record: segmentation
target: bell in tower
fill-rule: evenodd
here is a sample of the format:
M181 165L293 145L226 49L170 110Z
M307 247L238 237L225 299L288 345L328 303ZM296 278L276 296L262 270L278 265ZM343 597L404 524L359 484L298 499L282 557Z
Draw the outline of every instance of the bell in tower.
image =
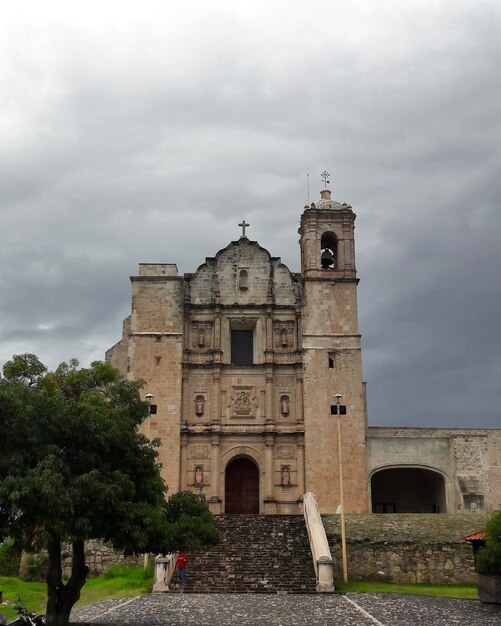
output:
M321 258L321 263L322 269L333 269L334 267L334 258L333 254L331 250L326 248L322 251Z
M306 207L301 217L300 229L301 265L303 277L309 279L329 280L341 278L352 280L356 280L354 245L354 227L355 215L350 205L332 200L330 190L326 188L321 190L320 199L310 207Z
M320 248L321 246L321 265L322 269L333 269L336 267L337 241L336 235L332 232L327 231L323 233L321 237Z

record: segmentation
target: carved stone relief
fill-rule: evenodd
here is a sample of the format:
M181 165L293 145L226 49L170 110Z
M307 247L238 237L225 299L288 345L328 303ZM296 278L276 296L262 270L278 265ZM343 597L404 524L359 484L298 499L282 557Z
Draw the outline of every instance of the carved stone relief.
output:
M206 387L212 383L213 379L212 377L196 375L189 378L192 382L193 387L197 392L202 393L204 392Z
M208 445L204 444L192 444L188 446L188 458L192 459L196 459L209 458L210 453Z
M286 459L295 457L295 446L291 445L287 445L286 444L282 445L278 445L276 449L276 454L277 458Z
M243 387L233 387L231 397L231 402L229 406L233 415L244 417L255 416L256 408L257 408L255 395L254 394L254 387Z
M276 376L274 380L275 387L284 391L286 391L291 388L295 386L296 381L295 376L291 375L292 376Z

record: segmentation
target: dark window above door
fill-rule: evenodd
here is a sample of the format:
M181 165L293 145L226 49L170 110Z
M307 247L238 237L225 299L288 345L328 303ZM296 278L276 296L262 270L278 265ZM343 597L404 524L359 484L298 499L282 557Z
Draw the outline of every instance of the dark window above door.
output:
M231 365L253 365L253 338L254 334L253 330L231 330Z

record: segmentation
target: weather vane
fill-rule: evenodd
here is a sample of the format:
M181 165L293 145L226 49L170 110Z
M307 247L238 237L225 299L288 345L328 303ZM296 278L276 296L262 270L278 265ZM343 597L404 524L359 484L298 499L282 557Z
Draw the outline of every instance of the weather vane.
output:
M321 178L324 183L325 187L326 189L328 184L331 182L328 180L330 178L330 174L325 170L321 173Z

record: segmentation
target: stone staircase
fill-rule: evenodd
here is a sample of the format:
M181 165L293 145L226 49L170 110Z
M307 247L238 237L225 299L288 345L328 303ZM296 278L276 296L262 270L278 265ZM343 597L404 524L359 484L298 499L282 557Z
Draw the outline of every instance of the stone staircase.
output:
M223 515L215 517L215 523L221 534L221 543L206 553L191 554L186 573L184 592L201 593L316 593L316 581L305 523L302 516L282 515L278 516L250 515ZM180 588L173 578L171 585L173 591Z

